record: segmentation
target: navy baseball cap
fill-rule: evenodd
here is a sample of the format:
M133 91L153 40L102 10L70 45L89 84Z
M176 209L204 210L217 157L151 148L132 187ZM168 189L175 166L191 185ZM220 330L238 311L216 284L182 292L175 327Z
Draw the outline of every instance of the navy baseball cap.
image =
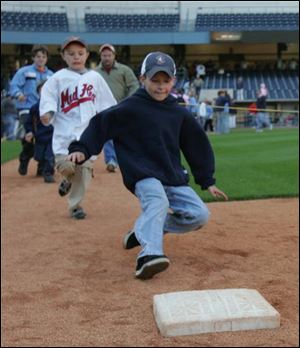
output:
M153 52L149 54L148 54L144 60L142 66L141 71L141 75L145 75L150 78L151 78L157 73L161 71L167 73L170 77L174 77L176 74L176 68L174 60L168 55L164 53L160 52Z
M79 37L74 36L70 36L72 37L69 37L65 40L61 46L61 51L65 51L63 50L70 44L75 42L78 43L84 47L88 50L88 46L86 42Z

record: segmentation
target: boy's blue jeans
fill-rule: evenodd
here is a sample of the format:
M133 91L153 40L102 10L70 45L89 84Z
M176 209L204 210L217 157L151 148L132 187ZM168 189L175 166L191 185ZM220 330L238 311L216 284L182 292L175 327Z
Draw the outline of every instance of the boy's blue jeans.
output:
M118 165L118 163L114 147L113 142L114 141L110 140L105 143L103 148L104 154L105 163L108 164L113 164L116 168Z
M135 223L134 229L137 240L140 242L142 249L138 256L139 257L147 255L163 255L163 236L164 232L177 233L183 233L199 229L207 223L210 213L207 207L201 199L190 186L163 186L160 181L154 178L148 178L137 182L135 189L135 194L138 198L141 204L142 212Z

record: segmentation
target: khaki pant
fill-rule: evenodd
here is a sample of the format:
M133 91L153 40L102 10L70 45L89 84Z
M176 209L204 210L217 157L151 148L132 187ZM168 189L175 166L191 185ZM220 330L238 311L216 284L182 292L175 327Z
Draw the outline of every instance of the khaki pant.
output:
M90 183L92 176L93 162L89 160L83 163L83 165L78 165L66 159L68 155L55 155L56 170L65 178L72 183L71 189L68 198L68 204L70 215L72 210L80 206L80 204L84 197L86 191Z

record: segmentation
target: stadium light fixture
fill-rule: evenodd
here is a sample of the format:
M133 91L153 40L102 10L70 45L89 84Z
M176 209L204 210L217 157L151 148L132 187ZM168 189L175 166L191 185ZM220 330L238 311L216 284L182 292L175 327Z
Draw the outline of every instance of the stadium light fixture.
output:
M212 40L215 41L224 41L222 42L231 41L229 42L236 41L240 41L242 36L242 34L238 32L215 32L213 33L212 34Z

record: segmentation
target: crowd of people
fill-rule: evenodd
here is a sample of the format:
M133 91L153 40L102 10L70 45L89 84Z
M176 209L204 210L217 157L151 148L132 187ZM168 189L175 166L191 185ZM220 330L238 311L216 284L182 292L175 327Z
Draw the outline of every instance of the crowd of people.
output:
M207 131L219 133L228 133L230 129L229 124L229 117L235 113L232 108L234 101L226 91L219 91L217 97L212 100L201 98L201 90L204 85L205 77L217 72L221 74L234 71L240 73L247 70L259 70L261 63L256 61L251 63L244 61L224 67L217 66L214 61L210 60L204 63L196 61L189 66L185 64L180 64L177 70L175 87L172 93L182 102L186 104L188 109L197 119L202 127ZM22 139L22 152L20 156L20 164L19 171L21 175L26 175L29 161L34 155L33 144L34 138L30 141L25 140L24 127L24 119L28 118L30 108L39 100L35 88L39 81L48 79L53 72L45 66L48 59L48 49L44 46L39 46L43 48L36 54L33 49L32 56L33 64L19 69L10 82L10 89L1 91L1 138L8 140ZM133 70L127 66L116 61L116 50L111 44L105 44L99 49L100 63L95 70L103 77L110 88L117 102L132 94L139 88L140 84ZM103 148L107 170L114 172L117 167L118 163L112 142L108 141ZM268 69L283 69L298 70L298 62L294 59L287 61L279 59L278 62L268 63ZM257 130L261 132L263 125L267 124L272 127L266 112L249 113L254 116L252 124L256 126ZM236 101L244 101L244 82L242 76L238 76L236 83ZM267 88L264 93L261 89L257 94L256 108L265 109L268 93ZM25 100L21 89L27 95ZM39 166L37 171L40 176L41 170Z
M230 116L236 116L237 112L235 106L235 102L241 100L241 99L234 100L226 90L219 90L216 98L210 100L206 98L204 99L198 94L193 83L186 85L184 89L174 88L172 93L178 100L178 102L185 106L193 115L197 120L202 128L207 132L218 134L228 134L234 125L230 120ZM261 83L259 89L256 94L257 98L255 102L250 104L249 107L251 111L248 110L247 115L252 118L251 122L251 126L255 128L257 132L262 132L265 127L272 129L272 124L268 112L265 111L267 104L268 90L265 83Z
M34 87L28 87L33 79L37 83L48 78L53 73L46 66L48 51L44 45L42 51L38 52L42 57L36 57L34 51L32 55L33 64L22 68L15 74L10 84L10 89L1 91L1 138L8 140L21 139L23 151L20 155L20 166L19 171L21 175L26 175L29 161L34 155L32 143L34 138L30 141L25 139L23 120L28 117L32 105L39 100ZM244 83L242 75L238 77L236 83L236 101L229 95L226 90L218 92L217 97L212 100L201 98L201 90L204 84L205 76L215 71L215 66L211 60L203 64L193 64L193 69L188 70L184 65L180 65L177 71L176 82L172 94L177 97L179 102L186 104L189 111L193 114L205 131L215 132L219 134L228 133L230 129L229 116L235 114L234 108L230 108L235 102L244 100ZM110 88L117 102L132 94L139 88L140 84L132 69L127 66L116 61L116 52L114 47L108 43L99 48L100 63L95 70L103 77ZM108 141L103 150L108 171L114 172L117 167L118 163L112 142ZM254 118L252 124L260 132L265 125L272 127L267 113L261 111L254 113L247 113ZM266 86L262 83L257 94L256 109L265 109L268 92ZM244 61L235 67L238 72L250 68ZM291 69L297 69L298 63L293 59L290 63ZM24 92L27 96L26 101L22 99L24 95L20 92L22 88L30 89ZM24 80L24 84L19 91L18 87L20 78ZM26 77L28 71L36 76L30 78ZM41 170L39 166L37 171L40 176ZM191 72L196 75L189 78ZM39 63L38 59L45 59ZM280 63L278 69L282 68Z

